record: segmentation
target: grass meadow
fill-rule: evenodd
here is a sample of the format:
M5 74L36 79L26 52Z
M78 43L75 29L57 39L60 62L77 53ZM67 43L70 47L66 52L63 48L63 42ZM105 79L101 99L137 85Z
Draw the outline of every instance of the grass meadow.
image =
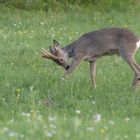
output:
M59 40L62 45L64 46L70 43L86 32L106 27L111 27L115 26L128 28L140 36L140 19L139 8L128 11L120 11L112 10L109 12L102 13L91 9L73 9L72 11L62 12L28 11L5 7L1 5L0 8L0 140L50 140L48 139L57 140L67 139L71 140L140 140L140 94L138 90L134 92L131 86L133 78L133 73L127 64L119 57L119 63L116 63L117 56L110 56L99 59L97 63L97 90L93 89L91 85L89 70L89 65L87 62L83 62L72 74L66 81L60 80L64 73L63 69L52 62L44 60L41 56L41 48L48 48L52 43L53 39ZM136 56L136 60L140 65L140 49Z

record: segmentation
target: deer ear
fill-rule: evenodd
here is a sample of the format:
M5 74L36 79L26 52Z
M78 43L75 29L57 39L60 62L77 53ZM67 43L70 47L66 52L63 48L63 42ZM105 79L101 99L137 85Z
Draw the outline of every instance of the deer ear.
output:
M53 41L53 46L56 50L60 49L60 45L58 41L54 40Z

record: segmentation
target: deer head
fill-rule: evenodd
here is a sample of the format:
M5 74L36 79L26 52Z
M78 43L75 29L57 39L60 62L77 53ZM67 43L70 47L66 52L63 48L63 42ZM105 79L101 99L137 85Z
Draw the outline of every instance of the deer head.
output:
M53 60L54 62L61 66L65 69L68 70L70 66L68 60L68 53L66 52L62 49L61 50L61 46L58 41L54 40L53 39L53 44L50 48L50 51L44 50L42 50L42 57L44 57L44 58Z

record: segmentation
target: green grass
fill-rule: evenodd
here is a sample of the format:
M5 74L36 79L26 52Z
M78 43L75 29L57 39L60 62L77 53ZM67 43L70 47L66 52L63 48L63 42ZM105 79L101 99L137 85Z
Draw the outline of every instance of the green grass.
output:
M68 12L66 13L61 12L57 13L46 13L42 11L27 11L12 9L0 6L0 140L17 140L21 139L26 140L44 140L48 139L59 140L65 139L76 140L126 140L140 140L140 93L132 91L131 86L133 78L133 73L126 63L123 60L116 64L116 56L105 57L97 61L97 89L95 90L91 87L88 63L84 62L72 74L67 81L61 81L60 79L63 75L63 70L52 62L43 60L41 57L41 48L48 48L54 38L55 39L59 40L64 46L76 39L83 33L105 27L117 26L122 27L126 27L130 29L140 36L140 16L138 8L132 11L121 13L112 10L110 13L106 13L94 12L89 9ZM136 56L136 60L140 65L140 50ZM98 122L96 119L97 115L101 115L101 119Z

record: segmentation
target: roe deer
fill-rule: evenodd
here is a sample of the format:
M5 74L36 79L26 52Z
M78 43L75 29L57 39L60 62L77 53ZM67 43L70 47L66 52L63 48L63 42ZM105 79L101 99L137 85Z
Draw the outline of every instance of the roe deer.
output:
M60 45L55 39L53 42L53 46L51 47L49 53L47 50L43 50L42 55L42 57L53 60L55 62L59 65L61 65L66 71L64 75L64 79L73 72L78 65L82 60L88 61L90 64L90 70L93 86L96 87L95 74L96 76L96 60L101 57L106 55L110 55L117 54L119 55L127 62L134 72L135 76L132 85L134 86L138 85L139 82L140 84L140 67L135 61L134 56L137 50L140 46L140 40L136 37L134 33L126 29L120 28L107 28L99 30L83 34L81 37L72 43L68 45L63 48L62 49ZM69 58L72 57L73 59L71 64L69 64L68 58Z

